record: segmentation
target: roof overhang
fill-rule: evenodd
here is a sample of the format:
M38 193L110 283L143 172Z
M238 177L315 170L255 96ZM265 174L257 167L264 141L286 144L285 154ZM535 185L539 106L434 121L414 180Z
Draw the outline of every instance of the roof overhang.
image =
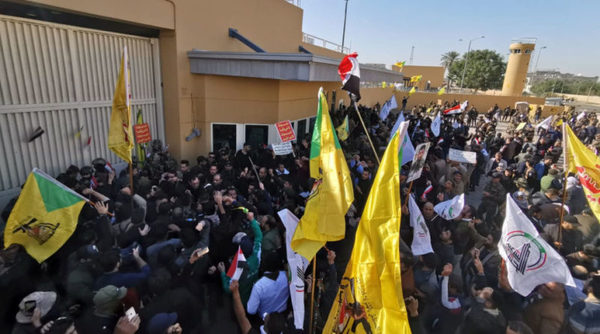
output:
M207 51L193 50L188 52L191 73L196 74L218 75L281 80L306 81L332 82L341 81L337 71L340 60L311 54L297 53L255 53ZM361 82L401 82L403 77L401 73L381 68L360 64Z

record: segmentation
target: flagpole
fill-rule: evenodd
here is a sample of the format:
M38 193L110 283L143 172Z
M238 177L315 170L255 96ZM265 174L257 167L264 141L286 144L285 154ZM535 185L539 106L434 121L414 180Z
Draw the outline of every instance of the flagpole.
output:
M129 177L131 193L132 199L133 199L134 192L133 175L133 164L131 163L129 163Z
M369 142L374 154L378 164L380 164L380 160L378 156L377 152L375 149L369 134L365 124L359 111L357 106L356 97L354 94L350 94L352 102L353 102L355 110L359 118L361 123Z
M411 181L409 185L407 194L405 203L408 203L413 184L414 181Z
M317 260L316 254L313 260L312 280L311 287L311 300L310 313L309 334L313 334L313 328L314 308L314 302L315 286L317 281L316 278L316 258Z
M567 185L568 170L567 165L568 167L567 157L568 159L566 140L566 130L565 121L562 124L562 136L563 142L562 140L564 158L563 159L564 179L561 210L560 215L558 235L558 242L561 243L562 241L562 224L564 216L566 197L567 193L566 189Z

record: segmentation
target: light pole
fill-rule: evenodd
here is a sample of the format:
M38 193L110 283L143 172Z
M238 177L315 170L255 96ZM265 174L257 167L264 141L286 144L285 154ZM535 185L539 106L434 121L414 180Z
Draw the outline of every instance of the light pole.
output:
M534 73L538 72L537 71L538 65L542 50L547 48L548 47L544 46L540 48L538 54L534 69Z
M460 88L462 94L462 92L464 78L466 71L469 55L470 50L471 46L471 43L476 40L485 38L485 36L480 36L482 37L479 37L469 40L468 48L466 56L465 62L461 79Z
M344 22L343 29L342 46L342 54L344 51L345 33L346 27L347 10L348 4L348 0L345 0L345 7Z

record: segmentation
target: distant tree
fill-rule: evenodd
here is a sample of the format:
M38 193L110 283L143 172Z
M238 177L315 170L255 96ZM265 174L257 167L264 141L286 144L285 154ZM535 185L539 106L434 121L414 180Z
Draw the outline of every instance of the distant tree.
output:
M445 67L449 75L449 71L453 64L460 56L459 52L454 51L450 51L443 54L440 60L441 61L441 65ZM450 86L450 80L448 80L448 86Z
M500 54L492 50L474 50L469 52L467 67L463 83L463 87L479 90L498 89L502 87L506 64ZM458 83L460 83L465 63L466 53L462 58L455 60L449 70L448 78Z
M546 96L560 94L573 94L586 95L589 93L592 95L600 95L600 84L587 81L566 80L556 79L547 79L549 80L536 81L531 88L531 92L539 96Z

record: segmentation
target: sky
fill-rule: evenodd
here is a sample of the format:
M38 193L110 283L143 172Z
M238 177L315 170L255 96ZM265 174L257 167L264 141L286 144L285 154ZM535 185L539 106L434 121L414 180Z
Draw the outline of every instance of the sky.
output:
M352 51L358 52L360 63L382 63L390 65L398 61L409 63L411 47L414 46L413 65L439 65L441 55L449 51L466 52L469 40L482 35L486 37L472 42L471 49L493 49L507 59L511 40L527 37L538 38L530 67L530 71L534 69L540 47L547 46L541 53L538 70L553 69L566 73L580 74L586 76L600 76L600 1L596 0L458 0L450 1L428 0L404 1L382 0L349 0L346 30L345 46L350 46ZM303 31L341 45L344 17L345 0L301 0L301 6L304 11Z

